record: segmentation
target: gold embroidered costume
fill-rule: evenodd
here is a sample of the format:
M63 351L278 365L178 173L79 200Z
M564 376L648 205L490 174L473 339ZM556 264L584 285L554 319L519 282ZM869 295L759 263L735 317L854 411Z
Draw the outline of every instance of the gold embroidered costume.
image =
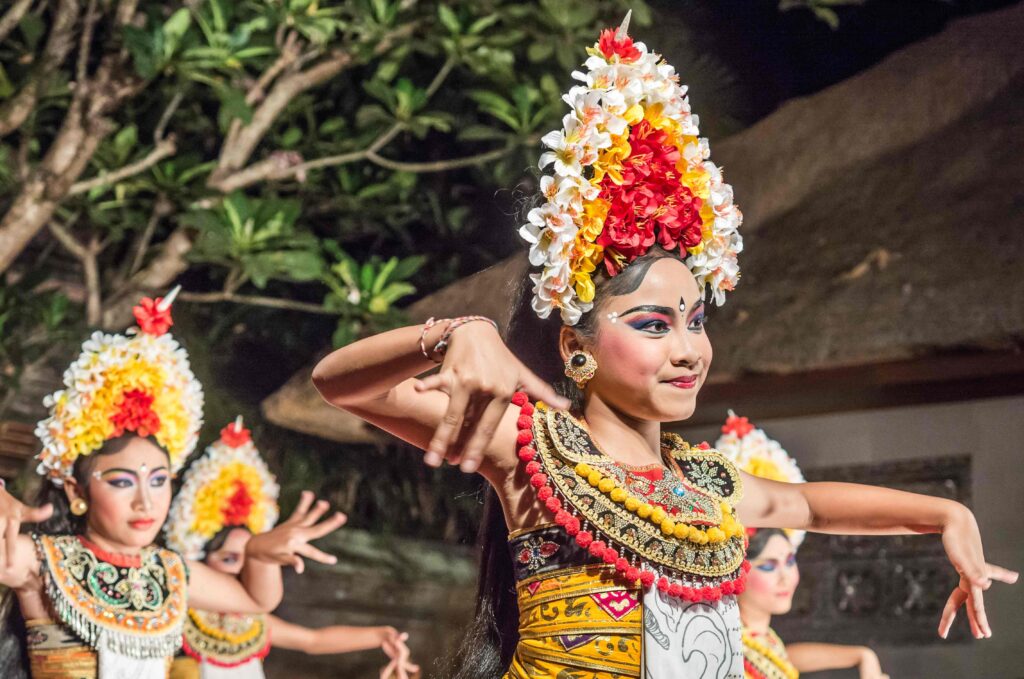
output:
M743 641L745 678L750 679L797 679L799 673L795 667L789 660L784 643L770 627L765 634L756 634L745 628L742 635Z

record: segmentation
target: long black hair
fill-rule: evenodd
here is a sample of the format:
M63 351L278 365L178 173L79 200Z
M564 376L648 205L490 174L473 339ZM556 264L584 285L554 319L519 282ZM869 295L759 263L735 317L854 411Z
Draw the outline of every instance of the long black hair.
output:
M29 679L29 667L26 640L26 625L14 590L8 590L0 603L0 677L7 679ZM44 478L29 504L40 506L49 503L54 507L50 518L37 524L35 532L46 535L83 534L86 524L85 516L75 516L70 509L70 503L64 490ZM88 501L88 483L100 455L114 454L121 451L136 437L132 435L126 435L108 441L98 450L91 454L77 458L72 470L72 475L82 489L84 497Z
M769 540L776 535L789 539L787 535L783 530L775 528L769 528L767 529L759 529L751 536L750 536L746 552L746 559L751 560L758 558L765 548Z
M499 679L507 670L518 642L518 612L513 564L507 543L508 530L497 493L489 486L485 489L484 510L478 538L480 553L477 604L474 619L465 633L453 658L448 661L445 676L454 679ZM581 413L583 405L583 394L576 384L564 375L564 364L559 351L559 340L562 324L557 312L546 319L539 318L532 307L532 288L528 280L519 281L513 297L513 307L504 341L511 352L539 377L553 386L556 392L570 400L572 411ZM639 287L653 263L662 258L682 259L656 246L612 278L599 271L594 277L596 290L594 307L572 328L584 342L596 338L599 313L609 298L629 294Z

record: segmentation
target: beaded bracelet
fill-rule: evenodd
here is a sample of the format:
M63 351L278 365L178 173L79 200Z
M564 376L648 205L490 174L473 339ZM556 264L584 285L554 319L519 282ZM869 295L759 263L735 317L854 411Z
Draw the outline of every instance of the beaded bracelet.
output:
M474 315L469 315L450 319L436 320L432 317L426 321L421 332L419 344L422 354L428 359L436 363L442 363L435 356L443 358L450 343L452 334L457 328L470 322L479 321L487 322L497 330L497 323L491 319L484 316ZM448 325L439 341L433 346L432 355L426 351L425 340L427 332L433 327L443 321L447 321Z

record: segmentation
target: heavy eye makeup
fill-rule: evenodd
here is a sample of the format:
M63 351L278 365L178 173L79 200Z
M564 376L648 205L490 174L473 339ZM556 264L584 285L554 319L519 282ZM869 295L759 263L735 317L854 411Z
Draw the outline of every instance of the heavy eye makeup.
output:
M703 331L706 319L704 303L700 299L691 310L688 325L688 330L692 332L699 333Z

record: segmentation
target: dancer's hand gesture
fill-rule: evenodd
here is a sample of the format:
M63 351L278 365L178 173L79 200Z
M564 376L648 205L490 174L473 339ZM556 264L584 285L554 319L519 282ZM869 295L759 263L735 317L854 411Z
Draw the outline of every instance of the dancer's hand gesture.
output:
M47 520L52 514L54 508L49 504L38 507L31 507L24 504L8 493L4 488L0 486L0 572L4 571L8 565L14 563L17 543L17 538L22 523L36 523Z
M309 491L303 491L300 501L290 517L270 531L253 536L246 545L246 558L284 566L291 564L299 574L304 572L305 564L303 557L325 564L335 564L337 558L318 549L309 543L338 529L348 520L344 514L337 512L320 522L330 505L322 499L314 503L314 494Z
M406 644L408 633L399 633L391 627L390 631L395 633L384 640L381 648L391 660L380 672L380 679L414 679L419 676L420 667L410 661L410 650Z
M889 679L889 676L882 671L877 654L869 648L861 648L861 658L859 666L858 664L859 679Z
M485 450L497 431L503 416L509 408L511 396L520 387L533 397L559 408L567 408L569 404L565 398L558 396L554 389L526 367L505 345L497 331L489 323L473 322L458 327L453 333L439 372L417 382L416 389L421 392L439 390L449 395L448 409L429 443L424 461L431 466L440 466L442 459L457 465L465 472L474 472L479 468Z
M1019 573L985 562L980 534L974 514L964 507L943 527L942 540L947 556L960 575L959 583L948 599L941 617L938 631L942 639L946 637L960 607L965 605L972 633L978 639L991 637L992 633L984 608L983 592L989 589L993 581L1015 584Z

